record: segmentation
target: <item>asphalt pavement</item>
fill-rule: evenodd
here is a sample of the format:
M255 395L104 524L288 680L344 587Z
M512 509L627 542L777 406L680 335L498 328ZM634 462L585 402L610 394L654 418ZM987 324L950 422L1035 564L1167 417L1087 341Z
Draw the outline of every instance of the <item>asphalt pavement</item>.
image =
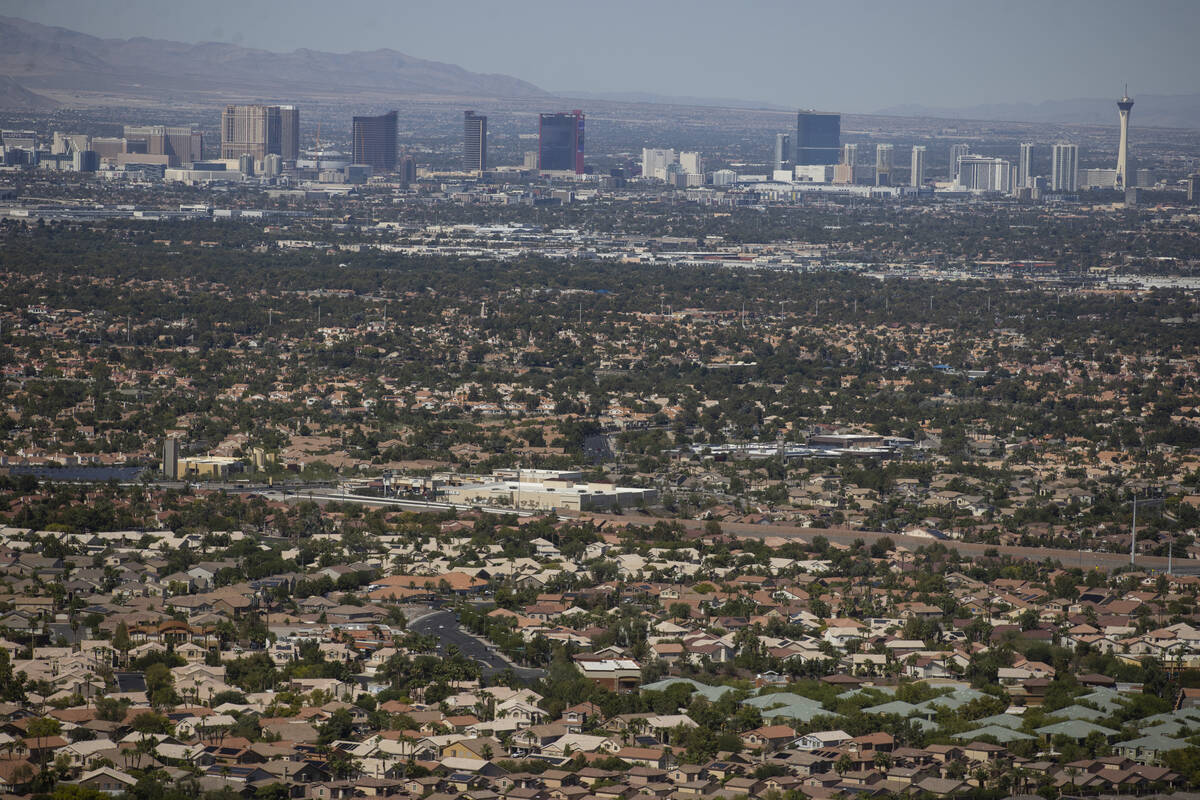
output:
M839 528L811 528L774 524L758 524L721 522L721 528L726 533L741 537L763 539L771 538L794 539L809 542L816 536L822 536L832 542L850 544L859 538L868 544L885 537L894 543L911 549L940 543L964 556L979 557L989 550L1016 558L1041 561L1047 559L1059 562L1062 566L1107 571L1129 568L1129 553L1105 553L1042 547L1031 547L1008 545L993 545L916 537L895 533ZM615 515L588 512L575 518L605 520L650 526L659 521L677 521L692 529L699 529L704 523L697 520L675 520L651 517L630 513ZM1136 568L1157 573L1165 573L1168 568L1168 558L1139 555L1136 560ZM1200 569L1194 560L1176 558L1171 566L1174 574L1196 574Z
M528 682L545 676L545 670L517 666L509 662L505 656L497 650L492 650L482 641L461 628L453 611L439 610L409 620L408 629L416 633L437 638L437 656L446 657L449 645L455 645L463 655L476 661L480 664L484 677L491 678L510 668L523 681Z

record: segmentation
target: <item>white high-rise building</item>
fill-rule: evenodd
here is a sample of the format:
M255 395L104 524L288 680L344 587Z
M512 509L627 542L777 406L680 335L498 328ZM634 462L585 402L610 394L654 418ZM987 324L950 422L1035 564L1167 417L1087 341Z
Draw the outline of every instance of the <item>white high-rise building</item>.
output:
M891 186L891 174L893 166L893 145L889 143L879 143L876 148L876 186Z
M975 192L997 192L1006 193L1011 191L1012 163L1004 159L973 155L963 155L958 158L959 172L958 184L963 190Z
M730 185L736 182L738 178L737 173L731 170L725 169L717 170L712 174L712 182L714 186L721 186Z
M950 147L949 170L949 176L952 181L957 181L959 174L959 162L960 158L969 154L969 145L965 144L955 144Z
M841 163L852 168L856 166L857 158L858 144L849 143L842 146L842 158Z
M926 147L917 145L912 148L910 170L910 186L916 187L920 187L924 184L926 151Z
M672 149L643 149L642 164L642 178L658 178L663 179L667 166L676 162L676 152Z
M1051 190L1058 192L1074 192L1078 190L1078 148L1076 144L1062 143L1053 145L1052 153Z
M700 153L684 151L679 153L679 163L683 171L690 174L698 174L703 173L703 161Z
M1025 188L1029 186L1032 178L1032 153L1034 144L1030 142L1024 142L1020 144L1017 179L1015 188Z
M788 169L791 163L791 136L787 133L776 133L775 142L773 164L773 170L781 170Z

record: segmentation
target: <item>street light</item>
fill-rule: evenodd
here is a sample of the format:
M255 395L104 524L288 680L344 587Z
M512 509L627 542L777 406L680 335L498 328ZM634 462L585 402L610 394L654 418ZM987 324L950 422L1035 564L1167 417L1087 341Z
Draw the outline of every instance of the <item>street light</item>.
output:
M1161 507L1164 503L1163 498L1139 498L1135 495L1132 501L1133 505L1132 513L1131 536L1130 559L1130 565L1134 566L1135 562L1136 546L1136 533L1137 511L1139 504L1143 507Z

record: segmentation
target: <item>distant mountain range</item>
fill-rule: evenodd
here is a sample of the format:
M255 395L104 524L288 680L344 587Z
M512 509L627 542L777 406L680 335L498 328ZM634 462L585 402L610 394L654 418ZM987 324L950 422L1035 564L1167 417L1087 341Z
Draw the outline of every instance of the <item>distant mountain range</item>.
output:
M59 103L47 97L27 90L11 77L0 75L0 109L8 110L33 112L38 111L49 111L59 107Z
M913 104L892 106L878 111L877 115L1046 123L1114 125L1117 119L1116 94L1110 98L1079 98L1038 103L988 104L959 108L931 107ZM1200 94L1172 95L1134 95L1135 104L1132 115L1132 124L1156 127L1200 128Z
M793 108L759 101L743 100L732 98L682 96L636 91L609 91L605 92L585 91L564 91L556 93L562 97L575 99L598 100L625 103L642 103L671 105L717 107L782 111L794 110Z
M88 94L103 98L127 98L154 101L176 99L211 103L217 98L259 98L310 100L380 99L398 96L446 95L488 98L530 98L550 96L538 87L510 76L474 73L454 65L419 59L388 49L340 54L303 49L284 54L223 43L188 44L148 38L107 39L0 15L0 78L8 78L0 86L0 108L27 107L41 94L84 100Z
M276 101L386 103L400 97L536 100L554 97L604 102L717 107L779 111L792 108L762 102L638 92L550 92L508 75L473 73L458 66L416 58L388 49L340 54L306 49L280 53L222 43L189 44L149 38L107 39L0 15L0 111L48 111L63 106L158 104L211 106L231 101L271 100ZM1018 122L1112 125L1116 120L1115 97L1084 98L1038 103L998 104L956 108L898 104L874 113L880 116L922 117ZM1135 95L1134 125L1200 129L1200 94L1176 95Z

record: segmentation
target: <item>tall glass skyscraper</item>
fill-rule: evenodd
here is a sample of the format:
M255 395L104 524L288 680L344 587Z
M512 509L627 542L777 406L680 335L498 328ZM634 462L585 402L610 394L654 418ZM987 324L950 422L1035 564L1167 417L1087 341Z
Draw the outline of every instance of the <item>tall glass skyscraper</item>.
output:
M540 114L539 131L538 169L545 171L572 171L579 175L584 173L584 137L585 115L580 109L571 112Z
M463 163L464 171L483 172L487 170L487 117L483 115L476 115L474 111L464 111L464 128Z
M379 172L391 172L395 170L397 159L397 111L393 111L377 116L353 116L352 134L353 146L353 163L369 165Z
M297 160L299 153L300 134L299 121L299 112L297 107L293 105L283 105L279 107L280 121L280 145L279 154L283 160L293 161Z
M827 112L799 111L797 117L797 126L793 144L794 150L793 163L798 166L815 165L837 165L840 160L840 114Z

